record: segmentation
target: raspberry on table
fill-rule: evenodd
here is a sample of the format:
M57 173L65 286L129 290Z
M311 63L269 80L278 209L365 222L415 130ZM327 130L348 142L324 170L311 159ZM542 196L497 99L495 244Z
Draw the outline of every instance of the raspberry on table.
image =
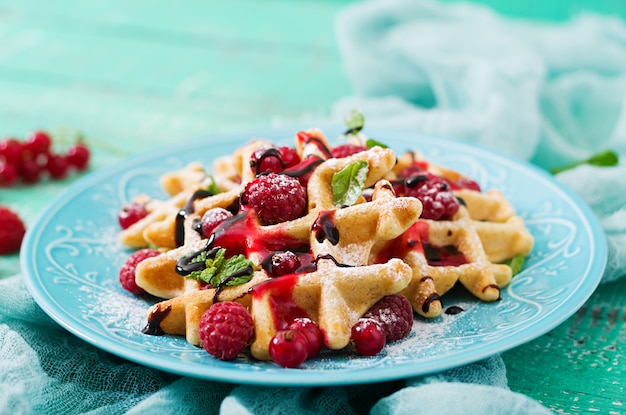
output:
M15 253L19 251L22 241L26 231L24 224L18 215L10 209L0 205L0 255L3 255Z
M242 206L249 205L256 213L262 224L269 225L297 219L304 214L306 207L306 190L296 178L281 174L270 173L270 174L258 176L247 184L240 198L240 202Z
M137 286L135 279L135 273L137 265L144 260L159 255L161 252L157 250L146 248L147 249L142 249L135 252L128 258L120 269L119 274L119 281L123 288L132 293L138 295L144 294L145 292L141 287Z
M203 313L199 326L199 335L202 346L209 354L221 360L231 360L244 350L252 338L254 331L254 322L252 317L246 308L237 302L225 301L215 303L210 306L208 310Z
M363 317L372 319L378 322L385 332L387 343L393 342L402 339L410 333L413 325L413 310L409 301L404 296L397 294L385 296L370 308Z

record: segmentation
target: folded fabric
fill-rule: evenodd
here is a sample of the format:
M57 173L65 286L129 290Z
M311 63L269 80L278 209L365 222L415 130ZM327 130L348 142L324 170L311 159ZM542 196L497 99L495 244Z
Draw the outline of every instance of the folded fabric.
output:
M505 18L478 4L453 2L392 0L359 3L347 8L338 18L336 31L347 74L357 94L337 102L334 109L335 118L340 118L351 109L358 108L366 115L368 125L391 126L459 140L489 148L516 158L526 160L546 169L557 168L608 149L626 157L626 24L617 18L587 14L582 14L567 22L551 24ZM621 164L613 167L581 167L556 176L559 180L574 190L594 209L606 232L610 254L604 282L626 276L626 230L624 218L626 214L626 166Z

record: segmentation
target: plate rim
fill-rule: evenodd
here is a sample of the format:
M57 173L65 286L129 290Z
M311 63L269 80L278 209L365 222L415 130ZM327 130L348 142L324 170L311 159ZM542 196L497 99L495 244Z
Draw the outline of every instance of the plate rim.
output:
M371 383L425 375L473 363L522 345L543 335L569 318L589 299L599 284L605 269L608 253L606 238L597 218L589 206L576 194L539 167L482 146L413 131L382 127L365 127L368 134L383 136L379 132L389 134L394 142L407 142L410 138L424 140L440 140L459 148L460 153L479 153L483 156L493 157L524 171L529 171L560 191L577 208L589 235L593 237L592 253L597 260L589 262L584 281L589 288L585 293L575 292L569 297L568 311L555 317L552 312L542 316L541 320L551 317L550 324L539 331L527 330L525 335L512 344L498 340L485 350L473 352L471 359L462 354L448 357L446 365L435 359L424 364L418 373L409 365L395 367L393 371L385 370L383 375L374 378L358 377L358 373L368 373L374 369L367 367L344 369L332 372L332 379L328 379L330 372L323 370L278 369L270 373L272 378L255 379L254 374L259 372L211 366L210 374L204 371L167 361L156 362L155 358L147 358L144 350L122 349L113 339L84 326L74 327L62 310L58 309L52 298L47 297L36 280L34 266L36 251L32 248L45 228L46 216L51 216L78 195L94 184L121 171L164 156L175 150L180 152L180 147L190 148L199 143L205 146L219 140L232 140L238 146L254 137L290 137L302 126L284 126L280 127L212 134L153 149L91 172L78 179L58 195L40 211L25 235L20 256L20 265L26 286L35 301L47 315L72 334L100 349L138 364L176 374L204 379L244 384L310 386L358 384ZM338 124L317 126L324 132L342 130Z

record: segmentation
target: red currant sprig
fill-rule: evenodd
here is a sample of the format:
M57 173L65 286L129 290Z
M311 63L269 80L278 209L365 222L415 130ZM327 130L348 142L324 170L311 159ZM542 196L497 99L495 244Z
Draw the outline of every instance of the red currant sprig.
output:
M0 187L10 187L18 183L29 184L37 183L45 177L55 180L65 178L73 171L84 171L88 166L90 158L90 152L85 143L79 141L68 148L65 154L54 152L52 148L53 141L48 133L41 131L35 131L24 141L10 138L0 141Z

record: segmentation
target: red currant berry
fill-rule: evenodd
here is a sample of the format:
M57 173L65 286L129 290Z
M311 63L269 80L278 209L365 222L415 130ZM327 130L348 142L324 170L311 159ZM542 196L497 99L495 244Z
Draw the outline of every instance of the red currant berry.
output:
M206 211L203 216L201 220L201 225L202 235L208 238L213 232L217 226L229 218L233 217L233 214L227 210L223 208L214 208Z
M277 332L270 342L269 349L270 356L273 361L282 367L287 368L295 368L301 365L307 359L309 346L306 336L302 333L298 331L289 329Z
M62 179L66 177L68 172L68 167L69 167L67 158L61 155L55 154L49 154L45 167L49 174L51 178L56 179Z
M6 162L0 161L0 186L6 187L10 187L16 182L18 174L17 168L12 164Z
M386 334L382 327L374 320L366 318L362 318L352 327L351 336L358 353L365 356L371 356L380 352L384 347L386 343Z
M284 167L280 151L276 148L272 147L262 147L253 152L250 161L251 166L255 173L255 175L266 173L278 173L283 171Z
M456 185L457 186L464 189L473 190L479 192L481 191L480 185L475 181L471 179L464 177L462 177L457 180Z
M296 318L288 328L303 333L306 337L308 341L308 347L307 358L313 358L320 352L323 342L323 335L317 324L309 318Z
M24 159L20 165L18 170L23 182L29 184L35 183L39 181L41 172L41 168L38 164L35 159Z
M281 156L282 162L285 169L292 167L296 165L301 161L296 149L292 147L282 146L277 148Z
M137 203L129 203L122 207L118 214L118 220L119 224L122 229L127 229L135 223L147 216L148 213L146 209L145 205Z
M290 251L279 251L272 254L270 263L266 270L267 270L271 277L276 277L292 273L301 265L301 261L296 254Z
M82 171L86 169L90 159L90 152L86 145L79 143L74 145L69 148L66 156L69 164L77 169L77 170Z
M44 154L49 152L52 141L50 137L47 133L41 131L37 131L32 133L24 145L24 149L29 152L30 152L33 157L40 154Z
M0 158L4 158L4 162L8 164L17 165L21 162L23 149L22 144L18 141L14 139L6 139L0 142Z

